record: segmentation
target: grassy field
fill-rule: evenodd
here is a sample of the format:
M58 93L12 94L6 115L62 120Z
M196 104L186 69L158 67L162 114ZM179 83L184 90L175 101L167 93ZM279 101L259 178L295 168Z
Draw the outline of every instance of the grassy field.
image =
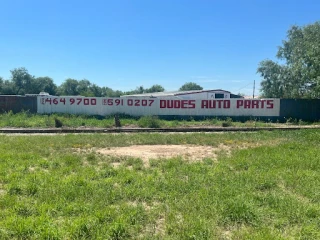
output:
M310 130L283 132L277 131L267 132L210 134L198 133L190 134L93 134L41 136L0 135L0 239L307 239L320 239L320 130ZM156 149L159 144L166 145L210 146L217 150L215 158L206 158L195 161L188 161L182 157L174 157L167 159L151 159L148 166L139 158L100 154L98 150L135 145L153 145Z
M62 123L62 127L86 127L109 128L114 127L115 123L113 116L105 117L81 115L63 114L42 115L38 114L32 114L28 112L23 112L15 114L10 112L6 113L0 114L0 127L41 128L51 128L55 127L55 119L58 119ZM139 118L135 118L127 116L120 116L120 122L123 127L138 127L147 128L145 127L158 128L162 127L167 128L185 127L222 126L228 127L232 126L239 127L270 127L279 126L279 124L268 121L263 122L253 118L245 122L241 122L233 121L231 118L223 119L214 118L194 121L196 120L191 118L187 120L164 120L149 116ZM307 125L314 124L293 119L284 119L284 125Z

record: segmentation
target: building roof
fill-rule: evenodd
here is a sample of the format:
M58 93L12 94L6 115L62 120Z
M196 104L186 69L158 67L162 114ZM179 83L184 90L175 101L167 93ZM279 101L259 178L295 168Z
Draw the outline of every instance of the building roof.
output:
M206 92L222 92L229 93L231 92L220 89L217 89L213 90L200 90L182 91L176 91L164 92L146 93L140 94L124 95L120 97L159 97L170 96L174 96L190 94L194 94Z

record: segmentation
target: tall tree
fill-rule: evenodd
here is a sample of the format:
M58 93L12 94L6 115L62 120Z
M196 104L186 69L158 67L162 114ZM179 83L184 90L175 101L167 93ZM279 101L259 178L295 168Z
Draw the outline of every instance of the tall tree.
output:
M181 86L179 90L182 91L198 90L204 90L202 89L204 88L199 85L193 82L189 82L185 83L185 84Z
M57 91L57 87L56 85L50 77L38 77L34 79L33 84L33 88L36 93L45 92L49 93L51 95L56 95Z
M282 65L276 62L269 60L262 61L259 65L257 71L263 79L261 82L261 90L264 97L297 98L320 98L320 22L316 22L313 24L307 25L302 27L296 26L291 27L287 33L287 39L283 41L283 45L278 48L277 58L285 62Z
M34 78L33 76L29 74L27 69L23 67L19 68L16 68L12 70L11 71L11 80L14 86L15 95L16 94L36 93L35 91L34 93L33 84Z
M117 91L119 90L114 91L114 90L108 87L102 87L101 92L102 90L102 97L119 97L124 94L122 91Z
M75 79L67 78L58 88L58 95L62 95L71 96L79 95L80 93L78 88L79 84L77 80Z
M102 88L95 84L91 84L89 88L89 95L87 96L102 97Z

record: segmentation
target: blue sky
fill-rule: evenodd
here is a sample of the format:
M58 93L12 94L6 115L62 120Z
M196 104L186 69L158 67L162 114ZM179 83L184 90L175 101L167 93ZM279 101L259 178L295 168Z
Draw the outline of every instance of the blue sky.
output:
M287 30L293 25L306 25L320 20L320 0L285 0L281 1L268 0L153 0L5 0L0 1L0 76L9 79L11 69L25 66L33 76L50 76L59 86L66 78L87 79L100 86L107 86L117 90L131 90L141 85L147 88L154 84L160 84L167 90L176 90L186 82L195 82L207 89L224 89L236 93L252 94L253 80L259 89L260 77L255 73L259 62L265 59L275 59L277 48L285 38Z

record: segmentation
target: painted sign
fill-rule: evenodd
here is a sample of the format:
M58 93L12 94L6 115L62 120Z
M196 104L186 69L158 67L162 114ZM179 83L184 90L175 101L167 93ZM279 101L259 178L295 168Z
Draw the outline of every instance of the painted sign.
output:
M280 112L280 99L209 99L181 99L173 97L160 99L147 97L119 98L78 97L76 96L72 97L38 96L38 113L68 113L73 114L104 115L112 115L118 113L126 114L134 116L159 115L204 116L279 116Z

